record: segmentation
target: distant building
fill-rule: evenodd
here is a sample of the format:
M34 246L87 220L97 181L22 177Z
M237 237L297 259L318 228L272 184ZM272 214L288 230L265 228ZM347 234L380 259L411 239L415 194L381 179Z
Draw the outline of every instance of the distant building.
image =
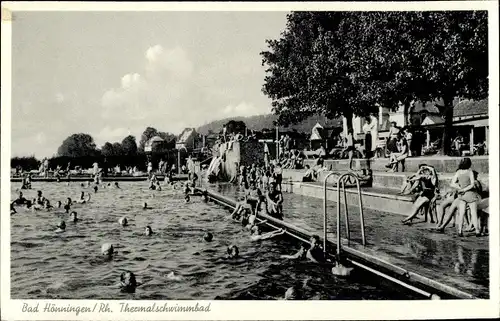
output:
M155 136L153 137L145 143L144 150L146 152L157 152L162 151L164 146L165 140L158 136Z
M192 149L196 148L196 141L197 133L195 129L196 128L185 128L181 134L180 134L178 139L176 142L176 149Z

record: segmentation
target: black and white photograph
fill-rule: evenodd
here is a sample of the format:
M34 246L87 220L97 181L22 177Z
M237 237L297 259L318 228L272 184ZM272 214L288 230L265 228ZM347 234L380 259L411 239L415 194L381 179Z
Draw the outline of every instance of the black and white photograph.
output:
M239 10L236 4L201 7L164 4L163 9L135 9L132 3L99 9L99 4L64 9L22 9L21 3L2 4L2 26L9 24L9 43L2 38L2 60L9 51L6 74L2 61L2 307L7 320L29 320L60 312L76 318L122 318L133 312L206 312L206 317L226 301L330 301L333 314L335 301L413 302L417 301L482 302L493 306L461 316L485 316L499 310L498 263L498 25L498 8L491 2L464 2L460 5L421 7L372 3L354 10L331 4L320 10L306 5L257 9L248 3ZM13 312L9 302L17 302L20 308ZM151 313L133 317L143 319L154 317ZM89 299L99 303L83 306ZM294 318L284 310L282 317Z

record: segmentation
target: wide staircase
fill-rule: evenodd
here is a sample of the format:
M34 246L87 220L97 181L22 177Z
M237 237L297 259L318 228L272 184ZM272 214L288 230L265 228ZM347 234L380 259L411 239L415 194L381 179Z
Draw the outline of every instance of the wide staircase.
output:
M410 158L406 160L405 172L386 172L387 159L375 159L371 161L370 166L373 172L371 184L360 187L364 207L396 214L407 215L411 210L415 195L399 195L400 190L407 177L417 172L419 164L433 165L438 174L439 184L440 189L445 189L449 185L461 159L457 157L423 157L419 158ZM283 170L284 191L319 198L324 198L324 180L327 175L333 172L327 183L327 198L336 199L337 195L336 178L347 171L348 164L346 160L325 160L325 167L329 169L319 173L317 180L313 182L301 182L305 170ZM479 174L478 178L485 191L489 191L489 180L488 173L489 165L487 156L472 157L473 167ZM357 205L359 200L355 186L346 187L346 199L348 205ZM359 173L368 167L367 161L359 159L354 161L354 171ZM306 161L310 166L314 166L314 161Z

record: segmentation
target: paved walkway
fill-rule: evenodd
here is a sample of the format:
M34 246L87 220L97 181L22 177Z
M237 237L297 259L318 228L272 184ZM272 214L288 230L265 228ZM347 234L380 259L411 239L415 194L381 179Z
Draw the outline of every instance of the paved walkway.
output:
M476 237L472 234L461 238L457 236L454 228L449 227L444 235L433 232L431 224L415 222L413 226L406 226L401 223L402 216L381 211L364 209L366 238L368 245L363 251L377 256L389 262L447 285L452 286L481 298L489 298L489 244L488 237ZM285 220L306 230L322 235L323 231L323 201L320 199L284 193L284 206ZM357 247L361 242L361 234L358 208L349 206L351 238L350 246ZM328 204L328 219L329 225L328 232L335 233L336 229L336 205L333 201ZM341 230L345 238L344 218L343 214L344 206L342 206Z

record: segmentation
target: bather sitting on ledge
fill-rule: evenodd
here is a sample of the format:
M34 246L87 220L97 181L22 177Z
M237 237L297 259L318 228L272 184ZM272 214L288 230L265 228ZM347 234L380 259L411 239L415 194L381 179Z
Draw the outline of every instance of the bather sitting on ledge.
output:
M267 194L267 204L266 208L268 215L269 215L278 219L282 220L283 218L283 207L282 209L283 197L282 192L277 189L277 184L273 182L270 186L270 190Z

